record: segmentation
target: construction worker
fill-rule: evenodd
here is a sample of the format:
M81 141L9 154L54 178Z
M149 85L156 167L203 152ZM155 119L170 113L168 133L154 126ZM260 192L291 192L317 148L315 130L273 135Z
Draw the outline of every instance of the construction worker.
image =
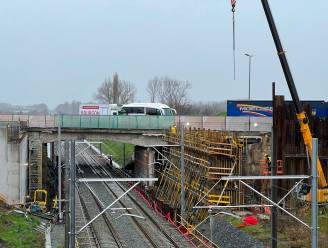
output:
M267 167L268 168L268 172L271 173L271 156L270 156L267 154L265 154L265 158Z

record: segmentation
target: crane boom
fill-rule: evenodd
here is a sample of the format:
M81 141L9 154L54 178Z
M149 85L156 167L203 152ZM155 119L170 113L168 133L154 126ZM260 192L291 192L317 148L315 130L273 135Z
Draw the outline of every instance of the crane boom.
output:
M262 4L270 29L277 51L280 62L285 76L292 99L295 107L297 118L299 122L302 135L304 143L307 147L308 153L311 159L312 157L312 135L311 131L309 127L309 121L304 110L302 108L296 88L290 68L284 51L281 42L271 11L268 0L261 0ZM318 202L328 202L328 194L327 181L324 174L320 160L318 159L317 163L318 177L318 187L319 185L318 194ZM308 200L311 197L308 193Z

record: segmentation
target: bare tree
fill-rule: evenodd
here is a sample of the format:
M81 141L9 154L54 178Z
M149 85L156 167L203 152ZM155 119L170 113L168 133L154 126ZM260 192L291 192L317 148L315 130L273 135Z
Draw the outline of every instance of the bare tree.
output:
M97 90L97 92L94 98L100 102L103 103L112 103L114 102L113 91L113 83L110 78L105 78L104 82L102 84Z
M130 82L126 81L120 81L119 88L119 102L123 104L124 103L132 102L135 101L136 89L134 85Z
M191 88L191 83L187 81L178 80L167 77L160 78L156 77L149 81L147 89L148 92L152 101L159 101L168 105L176 109L178 113L182 114L187 111L189 103L190 102L188 93Z
M150 102L155 102L158 98L160 94L161 88L161 82L159 78L157 77L152 78L154 79L149 80L147 87L147 91L150 97Z
M110 103L123 104L131 102L135 100L136 89L133 83L127 81L121 80L120 81L117 73L116 73L115 73L112 81L110 78L106 78L102 84L98 89L96 94L94 98L100 102L103 103Z

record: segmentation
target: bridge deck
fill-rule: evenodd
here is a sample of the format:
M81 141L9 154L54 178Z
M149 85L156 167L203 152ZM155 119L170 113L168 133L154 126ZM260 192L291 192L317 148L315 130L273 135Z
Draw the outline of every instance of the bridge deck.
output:
M4 115L0 114L0 122L8 122L19 121L25 123L27 127L37 127L44 128L57 127L57 125L60 121L62 127L71 128L79 128L83 129L88 128L126 129L167 129L174 124L178 125L181 123L192 128L208 129L215 130L264 132L271 132L272 118L268 117L251 117L199 116L90 116L68 115L22 115L16 114Z

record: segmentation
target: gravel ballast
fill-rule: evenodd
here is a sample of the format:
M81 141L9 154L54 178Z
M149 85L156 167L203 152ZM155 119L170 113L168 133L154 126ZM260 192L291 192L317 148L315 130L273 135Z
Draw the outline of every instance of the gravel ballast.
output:
M213 218L213 241L221 248L266 248L260 241L256 240L249 235L242 231L236 228L222 218L218 216ZM209 229L210 223L208 219L205 223L200 226L199 230L208 237L210 237L210 233Z

